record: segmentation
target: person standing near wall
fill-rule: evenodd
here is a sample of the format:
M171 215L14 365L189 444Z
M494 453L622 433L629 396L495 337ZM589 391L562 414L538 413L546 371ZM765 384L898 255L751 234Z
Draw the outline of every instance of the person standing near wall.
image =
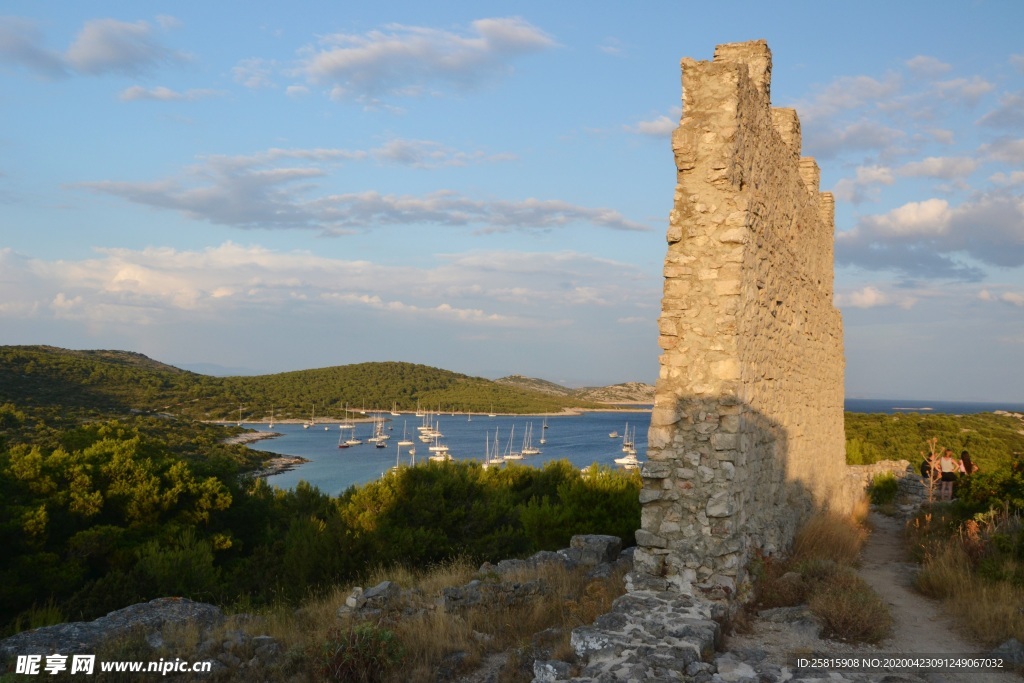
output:
M977 471L978 467L974 465L967 450L962 450L960 459L961 467L961 472L967 476L971 475Z
M952 496L953 484L956 481L960 466L959 462L955 458L951 449L946 448L939 460L939 466L941 473L940 496L940 500L951 500Z

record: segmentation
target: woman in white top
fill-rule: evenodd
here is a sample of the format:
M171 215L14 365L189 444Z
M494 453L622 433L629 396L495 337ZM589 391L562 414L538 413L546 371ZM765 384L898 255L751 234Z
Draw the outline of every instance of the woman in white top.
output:
M960 469L960 464L953 455L952 450L947 448L943 453L939 460L939 465L941 473L940 499L949 501L952 497L953 482L957 480L957 474Z

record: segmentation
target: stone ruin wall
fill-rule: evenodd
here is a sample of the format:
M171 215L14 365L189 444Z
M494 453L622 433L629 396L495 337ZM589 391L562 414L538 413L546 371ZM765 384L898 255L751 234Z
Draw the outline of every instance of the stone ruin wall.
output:
M713 598L733 598L747 586L746 566L754 554L786 550L797 524L815 509L850 510L853 498L845 477L843 406L844 355L841 316L833 305L833 197L819 191L819 169L813 158L800 158L801 136L797 112L770 106L771 54L765 41L718 45L712 63L683 59L684 117L672 137L678 179L668 231L659 343L663 350L649 437L648 461L643 470L642 521L639 531L633 589L672 589Z

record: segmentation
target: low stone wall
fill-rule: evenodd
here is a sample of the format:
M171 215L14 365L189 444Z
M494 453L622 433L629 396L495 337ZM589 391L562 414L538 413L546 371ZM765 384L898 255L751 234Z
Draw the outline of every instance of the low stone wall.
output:
M898 485L898 500L905 505L916 507L928 499L928 489L924 479L920 476L920 472L908 460L886 460L868 465L848 467L847 479L849 488L861 492L866 490L875 477L884 474L890 474L897 478Z

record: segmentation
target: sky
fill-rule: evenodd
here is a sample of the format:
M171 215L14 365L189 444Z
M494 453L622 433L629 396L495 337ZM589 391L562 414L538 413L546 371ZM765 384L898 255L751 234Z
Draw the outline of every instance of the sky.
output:
M45 344L74 349L124 349L209 374L265 373L371 361L406 360L491 379L517 373L575 386L655 380L665 234L676 179L669 138L681 115L680 58L711 59L716 44L766 38L773 55L772 102L799 111L805 153L822 166L821 187L836 196L836 302L845 318L846 396L1023 402L1024 378L1024 2L918 2L532 2L147 2L7 0L0 9L0 344Z

